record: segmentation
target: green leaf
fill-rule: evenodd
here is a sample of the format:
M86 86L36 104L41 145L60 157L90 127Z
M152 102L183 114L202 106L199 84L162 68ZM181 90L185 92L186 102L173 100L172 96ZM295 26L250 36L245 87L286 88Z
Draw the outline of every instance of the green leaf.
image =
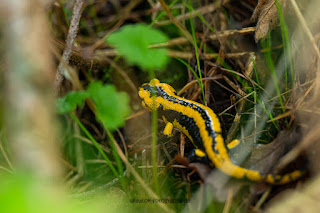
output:
M78 106L82 105L84 101L88 96L87 92L85 91L71 91L65 96L61 98L58 98L57 101L56 105L57 107L58 113L63 114L69 112L70 112L76 108L76 106Z
M90 212L90 213L113 212L124 212L125 208L122 207L129 202L125 200L125 197L114 193L107 193L107 198L111 200L106 200L106 197L96 196L95 199L89 200L84 204L75 199L70 199L71 195L66 194L64 189L61 185L55 184L55 185L47 179L41 178L31 173L27 174L16 171L15 174L6 175L0 174L0 181L1 185L0 190L0 212L3 213L78 213L85 213ZM109 207L107 212L105 208L106 204Z
M98 118L109 130L113 130L123 125L125 117L130 114L129 103L129 98L127 94L123 92L116 92L114 85L104 85L100 82L94 82L89 85L87 90L91 98L94 102L96 106L97 110L96 114Z
M137 24L135 25L128 25L123 27L119 30L111 34L106 40L110 44L114 46L118 51L118 52L126 58L128 62L139 66L143 69L149 70L156 69L164 69L168 61L167 50L164 48L148 48L149 45L167 42L168 38L165 34L158 30L150 28L148 26L141 24Z

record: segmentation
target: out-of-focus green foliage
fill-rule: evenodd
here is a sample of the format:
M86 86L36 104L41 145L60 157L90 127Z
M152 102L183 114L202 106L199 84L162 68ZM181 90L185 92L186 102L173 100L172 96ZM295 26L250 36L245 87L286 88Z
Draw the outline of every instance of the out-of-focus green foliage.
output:
M89 85L88 90L89 96L94 102L97 108L97 117L104 123L105 127L110 130L114 130L114 129L123 125L125 117L129 115L130 111L129 104L129 98L127 94L122 92L116 92L114 85L104 85L100 82L94 82Z
M61 98L57 99L57 109L59 113L63 114L69 112L70 112L76 108L76 106L80 106L82 105L84 100L88 97L88 93L85 91L71 91L65 96Z
M127 94L122 92L117 92L113 85L104 85L100 82L92 82L89 86L87 91L74 91L70 92L65 96L57 100L57 109L59 113L65 113L70 112L76 108L76 106L81 106L86 98L92 99L95 104L97 108L97 116L104 124L107 129L113 130L123 125L125 117L130 113L129 102L129 98Z
M165 68L169 58L168 58L166 49L162 48L149 48L149 45L161 43L168 41L168 37L163 33L159 30L153 29L143 24L138 24L134 25L128 25L113 33L105 40L117 49L119 53L125 57L129 63L137 65L143 69L147 70L154 69L161 69Z
M117 191L112 190L108 193L103 195L97 196L95 200L91 200L84 203L69 197L62 187L61 188L33 175L28 175L20 173L12 175L0 176L1 187L0 188L0 211L4 213L44 213L42 212L51 213L77 213L94 212L92 213L128 212L128 207L130 203L125 197L124 194Z

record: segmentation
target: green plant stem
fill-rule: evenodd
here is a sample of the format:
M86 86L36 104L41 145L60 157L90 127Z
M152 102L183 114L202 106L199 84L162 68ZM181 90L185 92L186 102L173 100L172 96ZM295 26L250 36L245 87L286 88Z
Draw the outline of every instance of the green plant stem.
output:
M201 83L201 82L197 74L193 68L187 63L183 60L179 58L175 58L182 63L188 68L189 68L196 78L200 87Z
M124 172L123 168L122 163L117 150L114 143L115 143L115 140L111 132L107 129L105 125L104 126L104 127L108 136L110 144L115 160L120 174L119 177L120 181L122 185L123 189L126 189L126 182L124 176Z
M294 84L294 78L293 65L291 53L290 42L288 30L287 25L284 18L282 9L280 4L278 0L275 0L276 6L278 11L281 29L283 44L283 49L285 56L286 78L286 90L288 89L287 82L287 60L288 58L290 72L291 76L291 82L293 88Z
M121 177L114 167L109 159L101 148L98 143L93 137L90 133L83 125L77 117L71 112L69 114L71 118L75 121L86 135L91 141L93 144L97 149L103 157L110 168L115 175L121 180Z
M191 11L193 11L202 22L214 33L215 33L215 31L213 27L211 26L210 25L201 14L196 11L191 5L192 4L187 4L184 0L182 3Z
M190 13L190 23L192 34L192 35L194 46L196 57L198 70L200 81L200 87L202 92L203 100L204 104L205 102L205 95L203 87L202 79L202 75L201 72L199 56L197 43L195 35L195 30L193 24L192 16L191 15L191 11ZM190 0L189 1L189 5L191 5L191 4Z
M157 133L158 129L157 118L158 115L157 110L153 110L152 113L152 156L153 172L153 176L155 188L156 193L159 194L159 186L158 179L157 162L157 148L156 150L157 142ZM153 70L150 72L150 78L153 79L155 78L155 74ZM154 107L156 105L155 96L156 95L152 94L153 103Z
M155 190L158 195L159 193L158 175L157 166L157 148L156 150L157 142L157 132L158 128L157 121L157 110L154 110L152 113L152 155L153 169L153 173L155 186Z
M60 0L60 5L61 3L62 8L65 18L66 22L68 26L69 29L70 27L70 25L68 20L67 13L63 4L62 0Z
M271 50L271 42L270 33L267 37L265 45L262 46L264 46L268 49L267 50L264 55L266 59L267 64L272 78L276 91L282 111L285 112L285 110L282 98L280 91L279 85L278 83L278 79L275 70L274 64L272 59Z

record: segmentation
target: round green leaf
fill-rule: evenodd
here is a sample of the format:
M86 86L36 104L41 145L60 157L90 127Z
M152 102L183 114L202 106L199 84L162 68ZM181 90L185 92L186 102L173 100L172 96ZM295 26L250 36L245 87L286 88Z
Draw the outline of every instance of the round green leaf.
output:
M164 69L168 61L167 50L164 48L149 48L149 45L167 42L168 38L165 34L158 30L150 28L146 25L142 24L137 24L135 25L128 25L123 27L119 30L113 33L108 37L106 41L117 49L120 55L122 55L126 58L129 63L140 66L143 69L149 70L158 69Z

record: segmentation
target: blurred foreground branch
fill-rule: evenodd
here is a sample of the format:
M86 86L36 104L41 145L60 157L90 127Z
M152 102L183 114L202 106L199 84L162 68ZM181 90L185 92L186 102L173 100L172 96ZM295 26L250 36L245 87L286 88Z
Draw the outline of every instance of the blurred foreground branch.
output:
M18 170L30 172L46 178L52 179L60 176L60 167L58 162L57 133L56 129L57 125L54 115L54 103L53 86L54 72L53 65L49 51L50 37L48 31L43 2L39 0L30 0L26 1L13 0L1 2L0 15L5 7L6 19L4 33L5 37L7 70L5 73L5 89L4 93L5 101L4 111L7 136L12 149L12 153L15 164Z

